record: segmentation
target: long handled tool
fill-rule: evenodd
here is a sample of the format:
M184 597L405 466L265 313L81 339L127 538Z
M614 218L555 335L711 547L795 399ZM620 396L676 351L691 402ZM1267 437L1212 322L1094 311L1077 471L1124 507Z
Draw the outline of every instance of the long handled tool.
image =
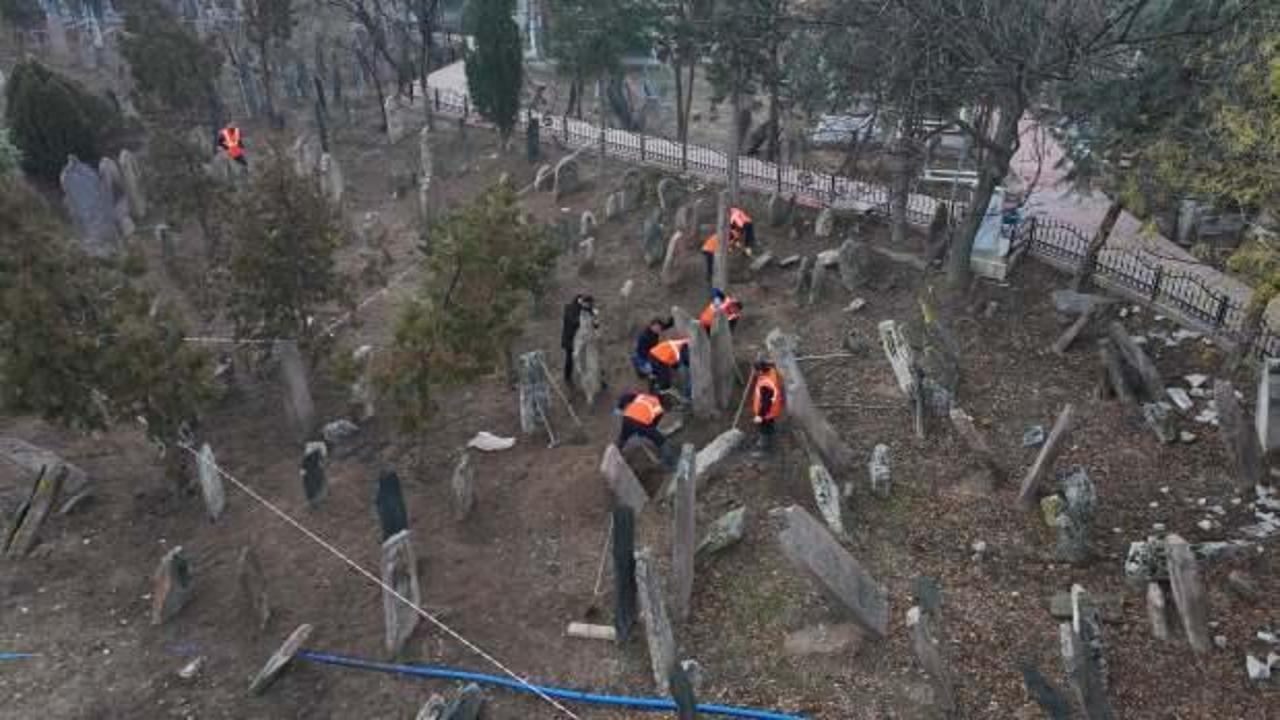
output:
M611 513L606 531L606 537L601 552L591 602L583 616L589 621L594 621L598 616L600 611L598 601L604 568L611 544L613 529L613 518Z
M539 362L547 378L548 382L555 391L557 395L563 402L576 428L575 433L571 436L570 441L576 444L585 443L587 440L584 427L565 394L561 389L544 361L539 357Z
M741 415L745 407L746 401L756 374L754 367L747 382L740 400L733 422L732 428L737 430Z

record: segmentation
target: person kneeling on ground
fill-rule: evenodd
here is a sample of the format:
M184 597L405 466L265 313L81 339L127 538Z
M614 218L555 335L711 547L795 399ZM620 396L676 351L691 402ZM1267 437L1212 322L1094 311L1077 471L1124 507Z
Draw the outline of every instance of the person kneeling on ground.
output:
M676 461L673 450L658 427L664 413L660 398L652 394L633 392L626 392L619 398L613 413L621 417L621 425L620 432L615 444L619 451L624 450L628 441L634 436L638 435L651 441L660 452L663 465L670 469L675 467Z
M651 391L656 392L666 391L672 387L680 371L689 367L689 345L690 341L687 337L658 342L649 352L650 366L652 370Z
M752 397L754 421L759 430L758 448L766 451L772 449L776 420L781 416L784 409L783 383L779 372L773 364L767 361L761 360L755 364L755 379Z
M712 288L712 299L700 314L699 321L705 331L710 332L714 319L716 309L720 308L725 314L728 320L730 329L735 330L744 305L738 299L728 296L718 288Z

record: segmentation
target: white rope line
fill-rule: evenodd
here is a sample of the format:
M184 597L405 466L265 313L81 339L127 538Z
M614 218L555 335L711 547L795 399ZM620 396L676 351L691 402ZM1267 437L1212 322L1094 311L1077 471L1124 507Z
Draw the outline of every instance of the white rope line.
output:
M577 715L533 685L466 638L357 563L348 556L233 476L214 462L209 463L217 473L257 502L349 566L353 570L389 593L474 653L521 684L569 718L580 720ZM179 444L181 448L195 456L198 462L205 462L189 444Z

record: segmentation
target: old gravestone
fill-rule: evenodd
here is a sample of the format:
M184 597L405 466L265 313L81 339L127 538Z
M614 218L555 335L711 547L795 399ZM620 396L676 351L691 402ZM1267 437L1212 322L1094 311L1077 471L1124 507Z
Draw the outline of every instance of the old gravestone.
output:
M597 397L603 388L603 381L600 361L599 334L595 326L595 318L591 313L582 312L578 330L573 340L573 355L576 381L586 400L588 407L593 406Z
M554 188L555 196L557 200L577 190L579 186L580 171L575 155L561 159L555 166Z
M673 178L667 177L659 181L657 188L658 197L661 210L665 213L673 212L677 206L683 199L685 195L685 190L677 180Z
M456 520L464 520L469 516L475 504L474 477L474 469L470 461L470 454L464 451L455 466L451 480L451 486L453 505L453 513Z
M828 527L837 538L843 539L847 537L841 504L841 495L835 481L825 466L820 463L813 463L809 469L809 477L817 506Z
M327 476L326 472L327 452L327 445L323 442L308 442L305 446L300 472L303 484L304 494L309 504L316 506L327 494Z
M583 238L591 237L597 224L595 216L590 210L584 210L580 217L579 228L579 235Z
M630 168L623 175L620 191L620 212L628 212L637 208L643 204L644 182L642 174L636 168Z
M1093 483L1083 468L1077 467L1059 478L1064 499L1064 507L1056 519L1058 534L1057 554L1062 560L1073 563L1081 563L1087 560L1090 554L1089 531L1096 504L1096 491Z
M658 694L666 696L669 692L669 674L676 661L674 635L664 602L662 582L656 564L647 548L643 548L635 552L635 574L641 615L644 621L652 670Z
M383 542L408 528L407 511L401 489L400 481L396 473L391 470L384 470L378 478L375 500L375 509L379 522Z
M67 466L50 464L40 468L30 496L17 511L0 541L0 550L10 557L23 557L35 546L40 528L50 512L69 473Z
M676 285L680 278L680 267L679 263L680 251L683 241L683 233L677 230L671 237L668 243L661 272L661 279L663 284L668 287Z
M381 578L384 585L394 589L395 593L383 587L383 602L385 629L385 644L387 651L393 655L398 654L414 631L420 619L416 607L420 607L421 600L416 557L412 546L410 531L402 530L386 540L382 546Z
M526 434L531 434L541 427L542 420L546 417L550 407L550 392L543 353L539 351L532 351L520 355L518 359L519 396L519 413L521 430Z
M1280 448L1280 359L1264 358L1261 363L1257 394L1255 425L1262 451L1264 455Z
M627 642L637 614L637 591L635 571L634 538L634 523L635 513L631 508L616 504L612 512L612 537L613 571L615 583L615 601L614 620L615 636L619 644Z
M1072 601L1073 615L1072 622L1060 624L1060 649L1070 684L1087 720L1110 720L1114 715L1107 694L1106 668L1101 635L1101 627L1096 608L1092 604L1081 586L1075 585L1072 589Z
M696 320L689 320L685 330L691 340L689 347L689 378L694 414L700 418L714 417L717 408L713 362L713 353L710 339Z
M623 212L623 193L620 191L609 193L606 198L604 210L604 214L606 222L611 221L621 216Z
M938 705L947 712L952 712L955 708L954 678L945 645L941 642L940 619L936 612L931 612L919 606L914 606L907 611L906 624L909 632L911 649L917 661L929 677L936 692Z
M889 449L887 445L877 444L874 448L868 465L868 469L871 491L879 497L888 497L891 491L891 473Z
M197 475L206 507L207 513L211 521L217 521L225 508L225 492L214 454L208 443L203 443L197 458Z
M71 155L60 176L60 183L68 211L78 230L83 249L91 255L97 257L107 257L118 251L120 238L113 201L104 191L97 172Z
M272 614L265 577L256 551L249 545L241 550L237 560L237 579L241 592L249 606L252 616L259 631L265 630Z
M891 320L885 320L878 324L878 330L885 353L891 364L895 378L901 390L907 398L914 398L916 391L916 386L914 368L914 360L910 346L895 322Z
M694 559L696 547L696 449L692 443L684 443L675 474L675 521L672 564L675 581L675 591L674 612L677 622L685 622L690 614L694 577Z
M726 513L712 523L698 543L695 553L695 562L703 562L740 541L745 533L745 507L740 507Z
M340 166L336 158L329 153L325 153L320 156L318 170L321 192L332 205L341 205L344 195L345 185Z
M26 473L38 476L46 466L52 468L65 467L68 472L61 485L58 514L67 514L81 501L92 495L92 484L88 475L83 469L49 450L31 444L21 439L9 437L0 437L0 459L12 464Z
M887 593L834 538L804 509L794 505L773 511L773 515L781 521L783 527L778 536L784 553L792 563L805 572L826 592L848 609L859 626L877 638L885 638L889 614Z
M595 264L595 238L589 237L579 242L578 274L583 275L589 274L594 270Z
M127 148L119 153L118 163L124 192L132 214L134 218L139 219L145 217L147 208L144 189L138 164L136 158Z
M643 254L646 264L650 267L655 267L664 260L663 229L659 212L655 210L645 221L643 225L642 238Z
M1210 651L1211 647L1207 622L1208 618L1208 595L1198 562L1186 541L1175 533L1166 538L1166 550L1172 595L1190 645L1195 652L1202 654Z
M274 351L280 362L280 370L285 392L285 405L286 413L294 427L295 435L299 440L304 440L312 435L315 425L315 411L309 387L307 371L295 340L277 340L274 345Z
M871 264L870 249L864 244L848 238L841 245L838 250L838 270L842 285L848 290L852 292L866 285L870 279L870 270Z
M616 505L626 507L637 513L642 511L649 499L646 491L616 446L611 443L606 446L602 459L600 470L605 479L607 485L614 497Z
M1219 416L1220 435L1233 469L1233 479L1238 489L1245 492L1252 492L1255 486L1263 484L1266 480L1265 460L1260 442L1255 430L1248 427L1232 384L1225 380L1217 380L1214 384L1214 400Z
M727 316L722 310L716 309L713 314L713 320L709 336L712 355L712 368L715 386L716 405L723 411L733 409L735 398L735 379L737 371L732 334Z
M844 441L812 399L796 358L796 338L775 328L766 336L766 346L773 362L778 368L783 381L788 414L814 444L828 467L838 473L850 470L856 461L852 448Z
M191 597L193 586L193 578L191 566L180 545L173 548L162 557L153 577L152 612L151 620L153 625L159 625L171 619L187 604Z
M266 691L287 668L302 646L306 642L313 630L313 626L309 624L302 624L296 628L267 661L251 682L249 690L252 695L259 695Z
M364 423L376 414L375 397L375 392L372 361L373 349L372 345L362 345L354 350L351 357L357 373L357 377L349 389L349 399L357 420Z
M814 232L817 237L822 238L830 237L834 231L834 212L829 208L823 208L818 215L814 225Z

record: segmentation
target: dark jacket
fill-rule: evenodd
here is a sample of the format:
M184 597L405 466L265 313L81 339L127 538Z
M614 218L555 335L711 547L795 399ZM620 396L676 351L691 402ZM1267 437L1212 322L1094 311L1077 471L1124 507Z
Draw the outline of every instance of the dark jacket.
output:
M653 332L651 325L646 325L644 329L637 338L635 357L645 359L649 358L649 352L661 339L660 332ZM670 329L674 324L673 320L669 319L658 324L662 330Z
M573 349L574 339L580 326L581 313L585 311L591 312L594 318L595 314L594 308L589 310L579 304L579 297L576 297L564 306L562 322L561 348L569 352Z

